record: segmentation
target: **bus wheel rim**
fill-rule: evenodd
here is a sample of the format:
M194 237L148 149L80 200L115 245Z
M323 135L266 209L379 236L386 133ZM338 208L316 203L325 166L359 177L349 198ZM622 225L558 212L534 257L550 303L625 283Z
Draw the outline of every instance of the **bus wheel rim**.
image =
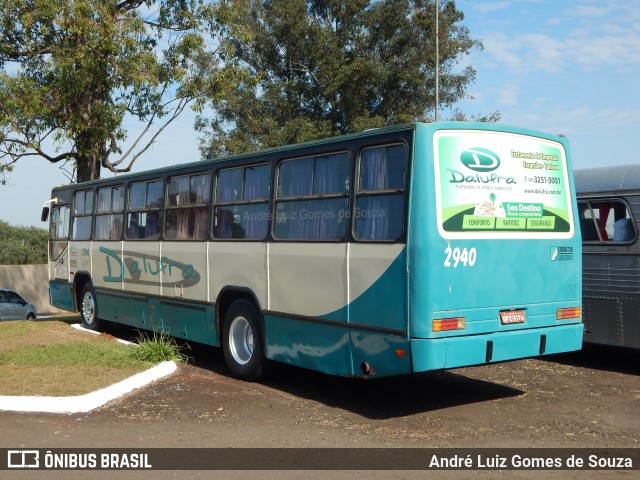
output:
M85 318L86 323L90 324L93 322L95 313L95 302L93 296L89 291L83 296L82 310L84 320Z
M238 316L232 320L229 332L229 342L230 352L237 363L241 365L247 364L252 358L254 346L253 331L248 320L242 316Z

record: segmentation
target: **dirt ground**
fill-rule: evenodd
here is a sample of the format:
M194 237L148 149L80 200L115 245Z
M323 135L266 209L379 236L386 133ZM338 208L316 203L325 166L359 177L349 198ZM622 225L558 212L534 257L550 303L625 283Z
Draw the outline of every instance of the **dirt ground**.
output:
M640 448L640 352L591 347L571 354L440 372L367 381L333 377L286 366L276 366L268 379L259 383L244 383L228 377L221 354L217 349L193 348L195 364L181 366L176 374L89 413L65 415L0 412L0 448L215 447L371 447L394 448L429 447L479 448L483 447ZM261 472L260 478L533 478L639 478L638 470L619 472L576 471L552 472L525 472L503 471L483 472L402 471L366 472ZM255 472L184 472L129 472L125 478L256 478ZM46 478L77 478L67 472L47 472ZM2 478L43 478L12 471L12 476ZM85 473L78 478L95 478Z

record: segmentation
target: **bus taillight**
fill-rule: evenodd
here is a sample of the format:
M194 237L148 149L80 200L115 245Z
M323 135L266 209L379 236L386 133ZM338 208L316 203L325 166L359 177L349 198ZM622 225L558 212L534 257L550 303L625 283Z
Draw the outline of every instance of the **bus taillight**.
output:
M456 318L434 319L432 322L432 331L435 332L454 330L461 330L465 328L466 321L465 317L454 317Z
M561 308L557 309L556 314L556 319L559 320L578 318L582 317L581 316L581 307L571 307L567 308Z

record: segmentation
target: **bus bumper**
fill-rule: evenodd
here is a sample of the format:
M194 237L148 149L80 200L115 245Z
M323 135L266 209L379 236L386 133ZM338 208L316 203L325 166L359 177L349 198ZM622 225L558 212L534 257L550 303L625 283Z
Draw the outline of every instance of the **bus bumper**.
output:
M578 350L582 347L583 323L565 325L524 330L515 330L478 335L428 339L410 339L413 372L486 364Z

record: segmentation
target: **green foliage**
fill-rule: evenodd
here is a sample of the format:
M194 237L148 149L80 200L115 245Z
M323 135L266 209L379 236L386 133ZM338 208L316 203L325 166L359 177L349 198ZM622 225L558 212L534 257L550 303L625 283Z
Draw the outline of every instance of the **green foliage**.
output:
M200 30L201 0L0 0L0 169L25 156L37 155L53 163L70 161L76 164L79 181L99 178L101 166L114 171L128 171L137 157L132 151L122 152L127 135L122 122L128 116L140 121L143 126L152 126L160 117L167 117L169 122L193 100L196 90L190 85L202 76L195 66L212 66L202 60L205 45Z
M146 332L141 332L138 338L138 347L132 350L131 355L133 359L140 361L156 363L164 361L173 361L177 363L187 363L188 357L182 353L183 347L179 346L174 338L164 333L153 332L151 336Z
M224 43L225 60L245 70L245 78L237 85L232 85L215 105L218 113L211 119L200 118L196 127L208 136L201 146L204 155L214 156L297 142L415 120L429 120L435 111L435 0L220 0L213 12ZM478 41L470 38L468 29L460 24L464 17L452 0L441 0L439 17L439 65L440 77L439 104L441 108L449 108L465 96L467 87L476 78L472 66L459 69L458 64L472 49L483 47Z
M11 226L6 222L0 220L0 265L17 265L46 264L48 259L47 252L48 234L46 230L33 227L15 227Z

